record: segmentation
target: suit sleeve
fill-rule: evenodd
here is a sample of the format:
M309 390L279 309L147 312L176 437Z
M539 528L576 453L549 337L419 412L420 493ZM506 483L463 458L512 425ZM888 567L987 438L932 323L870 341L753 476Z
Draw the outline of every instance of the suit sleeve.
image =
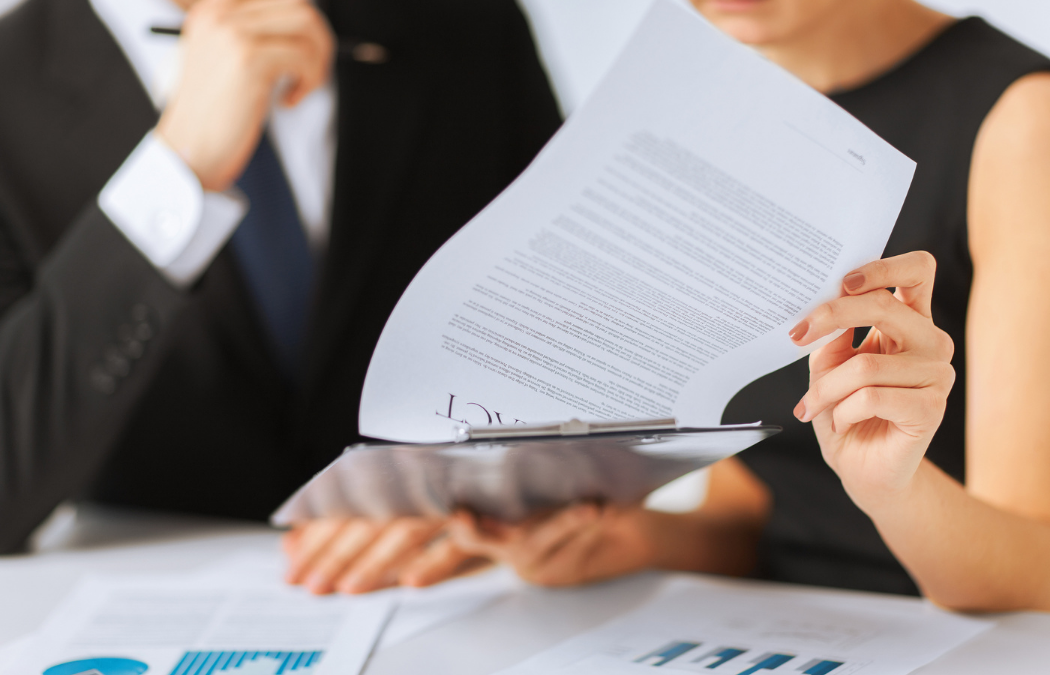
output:
M18 245L21 222L16 222L0 193L0 499L0 553L19 550L32 530L62 501L82 490L103 464L159 364L167 329L185 300L120 232L95 204L85 210L56 245L34 266Z

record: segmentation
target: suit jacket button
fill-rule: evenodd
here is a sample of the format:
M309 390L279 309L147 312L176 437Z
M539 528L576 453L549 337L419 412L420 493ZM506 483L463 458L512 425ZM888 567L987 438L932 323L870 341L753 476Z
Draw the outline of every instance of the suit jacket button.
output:
M131 310L131 316L134 321L139 322L145 321L149 316L149 308L146 304L140 303L133 306Z
M140 359L144 352L144 347L141 341L132 339L122 343L121 348L121 353L128 358L134 360Z
M143 322L138 324L136 328L135 337L139 340L143 342L149 341L153 336L153 330L149 323Z
M101 367L96 367L91 374L91 383L94 389L98 392L105 395L110 395L114 393L116 389L116 381L114 377L106 372Z
M126 377L130 372L130 362L121 354L117 348L112 348L107 351L105 359L105 366L106 370L109 374L119 378Z

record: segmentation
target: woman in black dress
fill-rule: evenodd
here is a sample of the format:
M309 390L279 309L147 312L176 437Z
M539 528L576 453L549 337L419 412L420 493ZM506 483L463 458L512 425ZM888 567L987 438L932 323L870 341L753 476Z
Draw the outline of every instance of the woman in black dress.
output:
M1050 437L1042 423L1050 405L1050 307L1042 284L1050 281L1050 61L977 19L955 20L910 0L692 0L705 17L826 94L918 163L915 180L883 259L844 278L844 297L820 308L785 338L806 345L841 327L852 329L813 356L756 381L741 391L725 410L724 423L763 421L783 426L785 432L711 469L707 500L695 513L682 514L582 505L522 526L480 523L461 513L450 525L454 536L429 544L443 524L405 519L389 524L319 520L285 539L292 561L289 579L317 591L365 591L391 583L429 583L447 576L471 553L506 561L527 579L550 586L583 583L652 568L756 575L775 580L927 596L947 607L982 610L1050 609Z
M708 497L701 509L686 515L582 505L525 526L480 525L464 514L452 524L456 541L463 549L507 561L526 578L548 586L582 583L651 568L749 574L784 581L923 595L947 607L977 610L1050 609L1050 435L1043 424L1050 409L1050 306L1043 285L1050 277L1050 61L975 18L958 21L909 0L692 0L705 17L826 94L919 164L914 184L883 259L844 278L844 297L819 308L789 336L803 346L839 328L854 329L805 360L752 383L725 410L724 423L757 421L783 425L784 433L712 469Z

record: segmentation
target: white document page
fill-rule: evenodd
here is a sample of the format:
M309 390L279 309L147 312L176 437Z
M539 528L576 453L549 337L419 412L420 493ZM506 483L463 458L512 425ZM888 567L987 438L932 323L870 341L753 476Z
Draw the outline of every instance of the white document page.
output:
M362 669L393 609L394 598L386 596L316 598L299 589L284 588L277 584L256 584L162 575L124 578L96 577L85 580L21 652L18 662L4 672L12 674L78 675L82 673L110 675L137 675L144 673L169 675L208 675L219 672L240 675L354 675Z
M18 662L27 648L33 642L34 635L26 635L13 641L0 646L0 673L5 672L7 668Z
M525 585L510 568L497 567L452 579L426 588L391 588L370 595L390 595L397 604L394 613L383 632L377 648L386 648L408 640L435 627L457 619L479 610L521 588ZM278 553L267 554L246 550L221 561L203 571L203 577L223 581L249 580L261 584L280 584L285 570L284 557Z
M516 182L439 250L415 278L390 318L371 361L361 403L360 430L365 436L409 442L447 442L462 422L476 426L554 421L675 418L684 426L715 426L730 398L747 383L804 355L788 340L788 330L816 306L839 295L843 275L881 255L909 188L914 164L825 97L715 29L694 11L669 0L658 0L601 85Z
M597 675L687 672L727 675L906 675L994 625L990 622L967 618L936 609L923 600L734 581L682 577L670 581L662 593L641 608L588 633L583 634L504 671L500 675Z

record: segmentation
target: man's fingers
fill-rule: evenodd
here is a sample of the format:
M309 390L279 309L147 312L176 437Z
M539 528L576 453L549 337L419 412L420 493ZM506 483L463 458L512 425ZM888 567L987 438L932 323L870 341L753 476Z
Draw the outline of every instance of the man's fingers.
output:
M820 306L792 331L792 338L798 345L807 345L840 329L856 328L870 325L879 331L880 339L889 338L897 347L896 351L911 351L920 353L939 360L950 360L954 350L954 345L946 333L938 328L927 318L909 307L885 290L876 290L863 295L842 297Z
M452 537L446 536L435 541L421 554L406 564L399 575L399 580L402 585L416 587L430 586L450 578L459 571L463 564L476 556L461 549Z
M392 522L383 531L354 562L343 570L335 583L335 587L340 591L348 593L360 593L372 591L392 584L396 581L400 566L411 556L419 554L440 528L440 522L420 519L404 519Z
M923 359L906 355L887 355L866 353L856 355L818 380L812 383L809 390L801 400L795 410L796 417L805 422L811 421L827 409L866 387L931 388L941 392L948 392L955 380L955 370L946 362Z
M931 388L910 389L889 387L866 387L855 392L836 405L833 412L833 430L840 435L846 433L852 425L876 418L892 423L905 434L916 437L938 427L943 417L946 400L942 394Z
M346 521L341 519L331 518L312 521L299 530L297 545L292 553L289 568L286 575L286 580L290 583L299 583L308 568L336 533L342 529Z
M325 594L334 591L336 581L346 568L350 566L375 539L382 529L379 524L363 519L355 519L350 521L339 531L300 574L307 589L316 594Z
M232 14L231 19L236 22L238 29L254 36L301 36L320 41L330 38L330 31L324 18L312 5L299 2L292 3L249 3L239 8Z
M281 546L282 550L288 558L296 557L301 543L303 533L307 526L299 525L290 530L283 533L281 537Z
M843 286L847 293L854 296L864 294L874 290L895 287L902 301L924 317L931 318L931 304L936 268L936 259L926 251L916 251L889 258L875 261L853 271L844 278Z
M218 51L214 46L214 39L220 39L236 46L242 66L263 77L271 83L281 76L289 76L299 84L296 88L308 93L326 80L334 55L334 35L323 17L310 3L296 2L243 3L225 11L215 10L197 20L211 24L213 34L211 50Z

